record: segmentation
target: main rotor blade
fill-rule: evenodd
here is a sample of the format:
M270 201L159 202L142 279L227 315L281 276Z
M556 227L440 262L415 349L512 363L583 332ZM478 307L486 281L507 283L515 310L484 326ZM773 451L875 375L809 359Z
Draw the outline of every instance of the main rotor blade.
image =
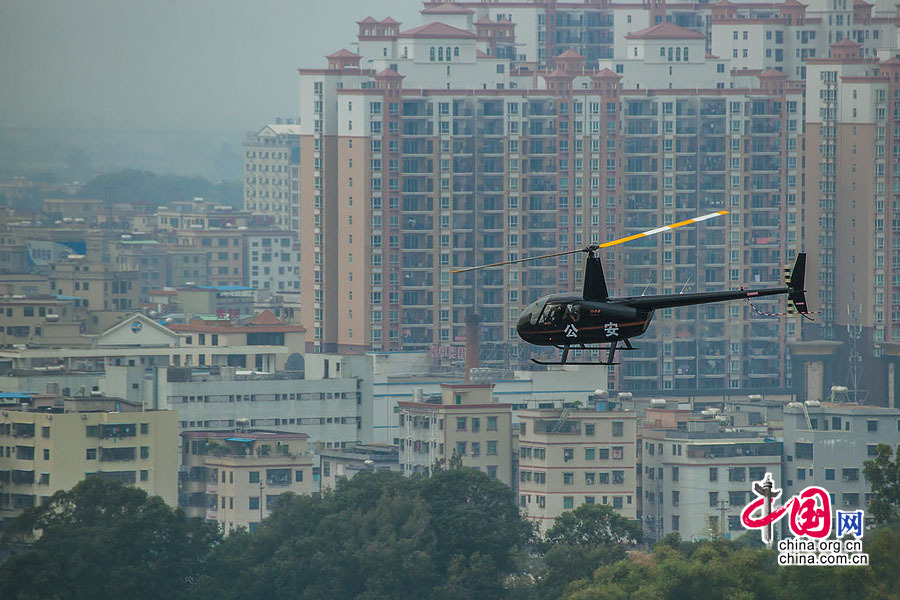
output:
M596 247L601 248L605 248L617 245L638 239L644 237L648 237L686 225L700 222L723 215L728 214L729 211L723 210L678 222L670 225L666 225L650 230L622 238L600 244Z
M578 253L614 246L641 238L650 236L690 224L697 223L723 215L728 214L729 211L723 210L681 221L670 225L666 225L650 230L615 240L596 245L590 246L586 248L543 255L528 257L510 261L499 262L483 265L452 270L451 273L459 273L500 266L520 263Z
M528 257L520 259L489 264L452 270L451 273L458 273L494 267L525 262L571 254L580 253L584 251L583 249L574 250L561 252L537 256Z

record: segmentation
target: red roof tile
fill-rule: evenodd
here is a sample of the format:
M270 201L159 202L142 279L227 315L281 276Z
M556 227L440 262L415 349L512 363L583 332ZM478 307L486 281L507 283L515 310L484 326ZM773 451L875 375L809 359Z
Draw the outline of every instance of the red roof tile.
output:
M350 51L346 49L342 49L331 54L325 57L331 59L336 58L361 58L361 56Z
M400 32L398 37L405 38L424 38L447 39L466 39L475 38L475 34L471 32L439 22L433 22L414 28Z
M573 59L577 58L578 59L584 59L584 57L579 54L572 49L568 49L556 57L565 59L569 58Z
M625 35L626 39L706 39L705 34L670 23L662 23Z
M420 11L421 14L471 14L475 11L450 2L442 3L428 6Z
M276 325L284 325L285 323L279 319L270 309L265 309L248 322L247 324L255 326Z

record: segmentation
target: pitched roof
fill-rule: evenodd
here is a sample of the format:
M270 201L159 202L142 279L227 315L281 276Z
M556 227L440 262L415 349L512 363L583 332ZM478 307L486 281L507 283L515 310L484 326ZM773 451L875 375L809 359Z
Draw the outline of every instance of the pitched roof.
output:
M490 55L483 51L479 49L476 49L476 59L492 58Z
M584 57L579 54L572 49L568 49L556 57L565 59L570 58L584 59Z
M476 37L474 33L442 23L437 22L433 22L424 25L400 32L398 37L405 38L425 38L448 39L468 39Z
M783 72L773 68L769 68L769 69L757 74L757 77L765 77L784 78L789 77Z
M387 17L381 21L381 24L392 25L398 25L401 23L400 22L396 20L389 16Z
M860 48L861 45L849 38L844 38L844 39L831 45L831 47L847 47Z
M442 3L428 6L420 11L421 14L471 14L475 12L470 9L460 6L451 2Z
M361 58L361 56L350 51L346 49L342 49L331 54L325 57L331 59L336 58Z
M593 78L613 78L620 79L622 76L614 72L608 68L604 68L593 74Z
M378 22L377 20L370 16L368 16L362 20L357 22L359 24L377 24Z
M403 78L404 76L400 74L390 68L386 68L380 72L375 75L375 77L382 78Z
M278 325L284 325L284 322L279 319L270 309L265 309L249 321L247 325L255 326Z
M665 22L625 35L626 39L706 39L705 35L699 32L676 25L671 23Z

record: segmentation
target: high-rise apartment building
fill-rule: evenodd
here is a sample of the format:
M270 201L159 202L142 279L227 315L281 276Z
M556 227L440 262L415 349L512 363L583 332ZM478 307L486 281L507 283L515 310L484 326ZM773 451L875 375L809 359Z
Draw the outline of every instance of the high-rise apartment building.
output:
M244 143L244 209L256 215L264 215L270 217L274 226L279 229L298 231L300 219L299 196L299 168L300 158L299 137L300 127L292 123L277 123L266 125L257 132L248 134Z
M877 358L900 341L900 161L900 83L900 60L894 57L883 60L863 57L860 44L846 39L830 47L830 56L808 60L806 105L807 135L806 223L805 244L810 256L807 279L811 299L822 312L819 321L805 325L804 337L845 342L837 348L827 384L836 383L877 391L878 403L883 403L881 385L888 385L891 359ZM847 366L852 353L855 369Z
M731 210L729 217L605 253L607 278L615 294L633 294L715 290L755 284L775 284L799 247L800 186L802 179L802 86L774 70L730 80L730 59L709 57L697 32L669 23L623 25L621 48L594 64L570 49L555 57L553 70L536 70L500 57L475 26L503 4L492 5L432 22L403 31L393 19L360 21L358 55L344 50L328 56L328 69L301 69L301 143L311 146L301 159L302 213L312 215L301 224L303 321L310 331L309 346L320 351L417 350L463 343L467 313L480 314L482 361L513 365L540 351L519 342L514 329L521 307L548 293L581 289L583 261L577 256L452 275L451 269L579 248L716 210ZM794 322L760 317L749 305L732 304L661 312L641 351L622 369L614 385L638 390L752 388L775 388L790 383L786 342L796 334Z

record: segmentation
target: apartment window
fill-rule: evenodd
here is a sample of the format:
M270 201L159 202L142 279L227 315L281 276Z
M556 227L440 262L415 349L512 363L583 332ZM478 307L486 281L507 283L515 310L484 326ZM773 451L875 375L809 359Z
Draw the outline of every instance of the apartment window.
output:
M674 466L670 469L672 469L672 480L674 481L678 481L679 479L679 467L675 466Z
M717 507L718 505L718 492L709 492L708 495L709 500L708 505L711 507Z
M842 481L859 481L859 469L855 468L846 468L842 470Z
M672 515L671 520L672 530L675 531L679 531L679 516L677 515Z
M585 427L585 435L590 436L594 436L595 434L596 425L594 424L586 424Z
M487 455L497 455L497 441L487 441Z
M563 475L563 483L566 485L570 485L574 484L574 473L570 472L564 472Z
M675 507L679 506L680 500L680 492L677 490L673 490L672 493L672 506L676 506Z
M587 461L591 461L595 460L595 449L593 448L585 448L585 460Z
M149 458L149 447L147 446L141 446L140 449L140 458L145 459Z
M260 498L257 496L252 496L254 497L249 497L249 509L252 510L259 510L260 506Z
M712 482L716 482L718 479L718 471L717 467L710 467L709 470L709 481Z
M258 484L260 481L260 472L258 471L250 471L249 474L249 483L254 484Z
M97 449L95 448L89 448L87 449L86 450L86 460L96 460L97 456Z
M867 431L870 432L877 432L878 430L878 421L876 420L868 420L867 423Z
M574 505L574 497L572 496L564 496L563 499L563 508L567 510L573 509Z
M825 480L827 481L831 481L835 480L835 469L831 468L826 468L825 471Z
M487 419L487 431L497 431L498 427L497 426L497 416L488 416Z
M622 437L624 434L624 423L620 421L612 421L612 437Z
M467 443L465 442L457 442L456 452L458 456L465 456L466 452L466 447Z
M467 418L465 417L457 417L457 425L456 430L459 431L466 431L467 429Z

